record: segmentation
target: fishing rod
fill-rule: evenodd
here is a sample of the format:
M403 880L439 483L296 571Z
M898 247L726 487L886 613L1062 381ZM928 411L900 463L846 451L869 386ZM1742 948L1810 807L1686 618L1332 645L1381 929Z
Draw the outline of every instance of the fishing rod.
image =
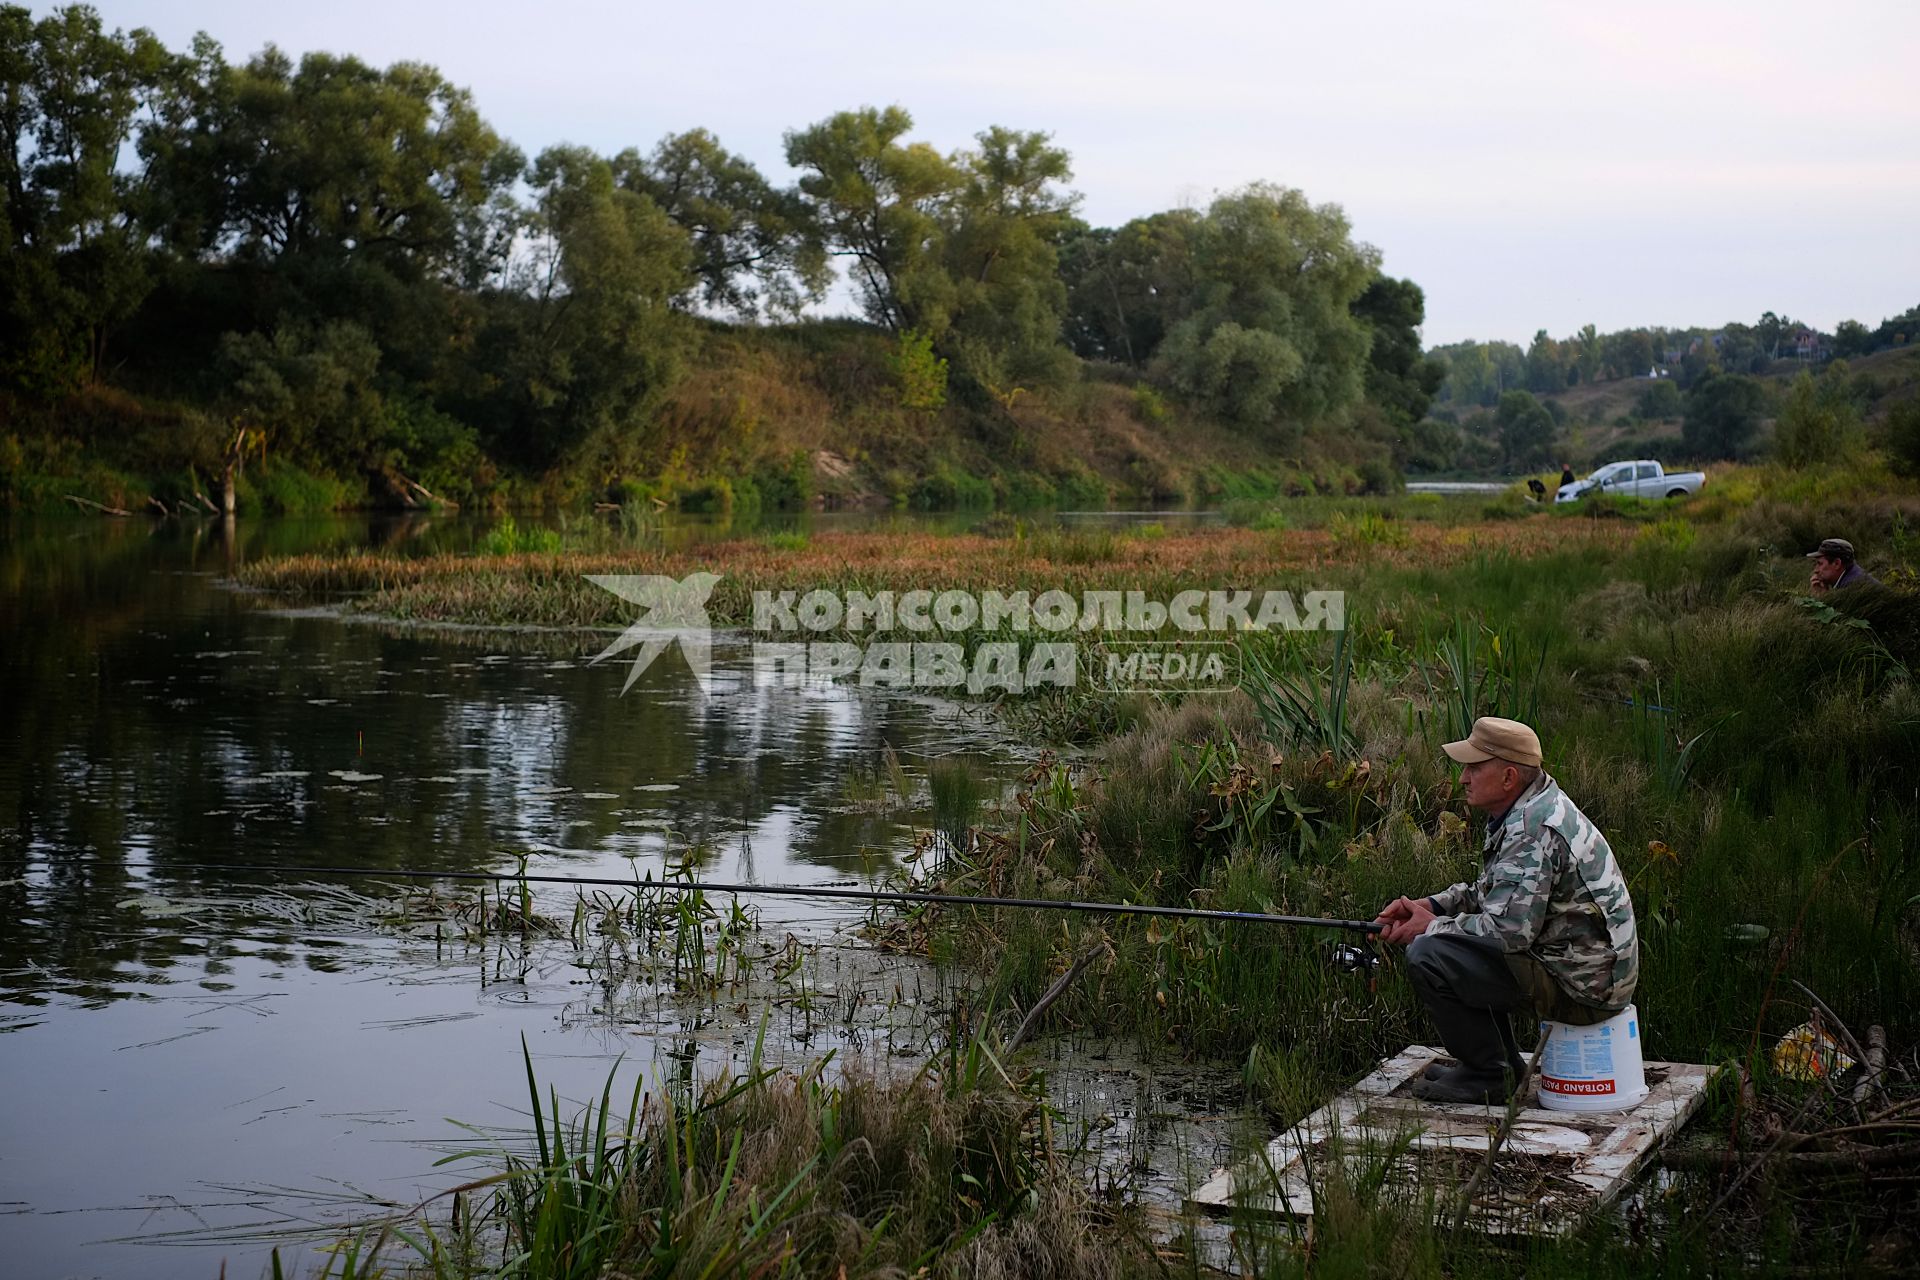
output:
M732 884L714 882L599 878L498 872L448 871L336 867L278 867L259 865L173 864L167 869L240 873L298 874L302 875L548 884L731 894L855 900L910 904L1025 908L1099 914L1168 917L1296 927L1320 927L1370 934L1380 933L1381 925L1368 921L1195 908L864 889L823 886Z

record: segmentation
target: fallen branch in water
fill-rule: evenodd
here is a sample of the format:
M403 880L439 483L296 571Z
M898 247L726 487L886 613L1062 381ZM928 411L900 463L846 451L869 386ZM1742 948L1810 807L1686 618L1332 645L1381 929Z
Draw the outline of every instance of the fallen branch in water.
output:
M63 498L81 508L95 511L102 514L120 517L130 517L132 512L121 508L109 506L73 495L67 494Z
M410 491L423 497L433 503L457 510L459 504L435 494L424 486L397 471L393 473L404 487L403 492Z

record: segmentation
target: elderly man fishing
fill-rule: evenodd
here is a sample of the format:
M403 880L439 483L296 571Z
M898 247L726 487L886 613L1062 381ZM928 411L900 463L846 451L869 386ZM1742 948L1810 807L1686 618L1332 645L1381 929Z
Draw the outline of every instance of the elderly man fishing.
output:
M1604 837L1544 770L1538 736L1518 721L1485 716L1475 722L1469 738L1443 748L1459 766L1468 804L1488 815L1488 827L1480 876L1422 899L1398 898L1377 916L1384 941L1406 945L1409 976L1457 1067L1432 1069L1412 1087L1415 1096L1432 1101L1501 1103L1509 1097L1525 1069L1509 1014L1532 1008L1545 1019L1589 1026L1620 1012L1631 1000L1638 976L1638 949L1633 909L1624 879Z

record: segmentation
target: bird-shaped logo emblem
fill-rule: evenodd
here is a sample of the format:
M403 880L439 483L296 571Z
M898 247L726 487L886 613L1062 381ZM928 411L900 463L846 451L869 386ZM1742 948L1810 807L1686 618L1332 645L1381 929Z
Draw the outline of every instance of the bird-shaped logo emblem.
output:
M585 575L590 582L642 608L643 614L589 663L596 663L639 645L621 692L625 694L656 657L678 643L703 695L710 693L711 625L704 606L721 575L697 571L680 580L660 575Z

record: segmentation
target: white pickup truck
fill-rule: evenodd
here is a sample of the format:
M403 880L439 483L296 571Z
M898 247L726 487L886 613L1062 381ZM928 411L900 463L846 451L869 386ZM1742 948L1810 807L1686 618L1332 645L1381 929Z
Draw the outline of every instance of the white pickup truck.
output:
M1594 492L1646 498L1672 498L1698 493L1704 486L1707 477L1701 472L1666 472L1657 460L1635 460L1609 463L1599 468L1584 479L1561 485L1555 496L1556 503L1572 502Z

